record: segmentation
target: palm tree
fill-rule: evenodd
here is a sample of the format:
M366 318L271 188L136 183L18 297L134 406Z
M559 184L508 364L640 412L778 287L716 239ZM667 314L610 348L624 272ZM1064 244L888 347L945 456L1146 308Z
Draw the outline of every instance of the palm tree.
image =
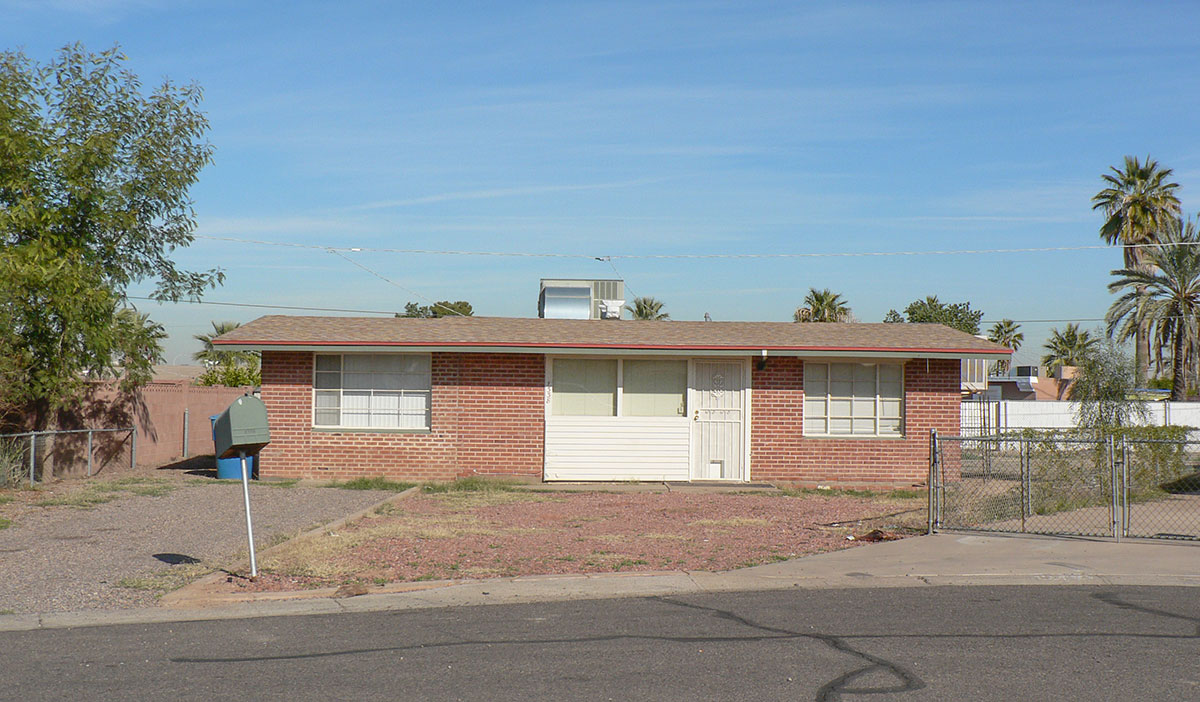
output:
M225 366L242 365L256 368L260 360L256 352L243 351L239 352L217 350L212 343L213 339L240 327L240 323L229 321L220 322L212 321L213 332L208 334L196 334L193 338L203 344L203 349L193 354L193 359L214 366Z
M1041 363L1046 366L1052 371L1062 367L1079 366L1093 353L1100 339L1092 336L1088 331L1081 331L1078 323L1069 323L1061 333L1057 328L1051 328L1051 337L1043 347L1048 353L1041 358Z
M851 317L851 311L846 302L839 293L835 293L828 288L820 291L811 287L804 300L805 306L798 308L794 314L794 322L848 322Z
M989 331L988 338L992 342L1000 344L1015 352L1020 348L1023 342L1023 334L1019 331L1020 325L1009 319L1004 319L994 324ZM997 362L997 368L998 374L1007 374L1011 365L1011 359L1005 359Z
M626 305L625 308L631 313L633 320L669 320L669 314L662 311L663 303L652 297L645 296L633 298L632 305Z
M1194 349L1200 336L1200 253L1196 222L1176 219L1163 230L1158 244L1144 249L1143 266L1128 267L1112 272L1118 279L1107 286L1111 292L1125 292L1111 306L1106 316L1108 334L1123 333L1133 326L1157 329L1158 338L1172 346L1172 385L1171 400L1178 401L1185 399L1187 386L1184 364L1189 350Z
M1177 183L1165 181L1174 171L1162 167L1148 156L1143 164L1137 157L1125 156L1123 171L1110 166L1112 173L1101 175L1107 186L1092 198L1093 210L1103 210L1106 219L1100 230L1100 235L1107 243L1124 245L1124 269L1145 269L1145 244L1153 243L1161 230L1180 213L1180 202L1175 192L1180 187ZM1120 340L1135 336L1135 360L1138 384L1144 384L1148 373L1150 333L1144 323L1127 330Z

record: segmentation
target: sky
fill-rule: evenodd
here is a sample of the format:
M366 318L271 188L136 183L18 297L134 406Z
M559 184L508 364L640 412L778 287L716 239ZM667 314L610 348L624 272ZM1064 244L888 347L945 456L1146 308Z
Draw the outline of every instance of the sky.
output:
M540 278L624 278L628 295L656 296L675 320L789 320L810 287L840 292L859 321L875 322L927 294L985 311L984 326L1002 318L1019 320L1026 338L1016 363L1035 363L1049 330L1074 320L1096 328L1113 298L1105 288L1121 252L1099 247L1101 215L1090 208L1104 172L1128 155L1150 156L1173 170L1185 214L1200 207L1200 3L790 2L232 2L185 0L0 0L0 49L18 49L42 63L76 40L95 52L119 44L146 86L169 80L202 85L214 159L190 191L197 217L196 241L175 258L185 269L223 269L226 283L203 298L211 302L392 312L413 301L468 299L480 316L535 316ZM165 361L186 364L213 320L246 321L281 310L204 304L163 305L138 299L154 286L131 287L132 302L166 327ZM900 253L921 255L783 256L778 255Z

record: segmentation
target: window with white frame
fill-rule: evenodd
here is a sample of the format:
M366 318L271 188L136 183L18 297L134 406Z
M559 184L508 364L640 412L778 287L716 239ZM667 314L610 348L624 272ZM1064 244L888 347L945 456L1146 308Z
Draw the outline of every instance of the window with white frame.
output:
M429 354L317 354L315 361L313 425L319 427L422 430L430 428L431 358Z
M806 436L901 436L903 431L903 365L896 363L821 363L805 362L804 367L804 408L803 429Z

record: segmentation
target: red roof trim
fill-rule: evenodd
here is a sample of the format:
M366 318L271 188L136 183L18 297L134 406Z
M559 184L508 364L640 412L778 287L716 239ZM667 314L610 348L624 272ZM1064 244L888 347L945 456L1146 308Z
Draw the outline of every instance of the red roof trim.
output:
M351 341L323 342L290 340L284 341L274 340L266 341L244 340L212 340L214 345L269 346L339 346L394 347L431 346L444 347L555 348L645 350L713 351L728 350L755 351L855 351L935 353L994 354L1013 354L1011 350L940 348L875 347L795 346L765 346L761 345L743 346L687 346L652 344L583 344L535 342L527 343L503 342L400 342Z

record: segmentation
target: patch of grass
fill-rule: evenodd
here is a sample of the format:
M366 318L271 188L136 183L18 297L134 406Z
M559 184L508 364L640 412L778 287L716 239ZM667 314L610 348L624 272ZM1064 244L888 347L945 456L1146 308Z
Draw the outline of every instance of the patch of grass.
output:
M0 530L7 529L12 525L12 521L6 518L0 517Z
M422 486L422 491L426 493L476 492L512 492L522 489L521 484L514 480L476 476L470 476L446 483L427 483Z
M113 493L128 492L135 495L156 497L168 494L174 490L176 486L162 479L132 476L124 478L120 478L104 482L93 483L89 488L101 492Z
M16 614L16 611L12 609L2 609L4 610L0 610L0 616L7 615L12 615Z
M5 504L14 501L14 497L10 495L0 495L0 504Z
M732 527L730 528L749 526L769 526L771 521L761 518L737 517L722 519L706 519L696 520L689 523L690 526Z
M264 487L281 488L286 489L296 487L299 483L299 479L282 479L278 480L273 479L269 480L258 480L253 483Z
M916 489L874 490L865 490L842 488L803 488L781 487L780 492L787 497L800 497L813 495L864 498L914 499L927 497L927 492Z
M96 481L62 496L51 497L32 503L36 506L46 507L55 506L67 506L83 509L91 509L98 505L113 501L125 494L140 496L159 497L168 494L174 490L176 485L163 479L132 476L105 481Z
M175 565L147 576L123 578L114 583L114 587L153 592L159 595L176 590L213 571L214 567L201 563L187 563Z
M391 480L381 476L364 477L342 482L331 483L327 487L351 490L374 490L400 492L415 487L415 483Z
M87 489L76 493L55 497L48 498L34 502L33 505L41 507L68 506L80 509L92 509L97 505L106 503L117 499L118 495L110 493L102 493Z

